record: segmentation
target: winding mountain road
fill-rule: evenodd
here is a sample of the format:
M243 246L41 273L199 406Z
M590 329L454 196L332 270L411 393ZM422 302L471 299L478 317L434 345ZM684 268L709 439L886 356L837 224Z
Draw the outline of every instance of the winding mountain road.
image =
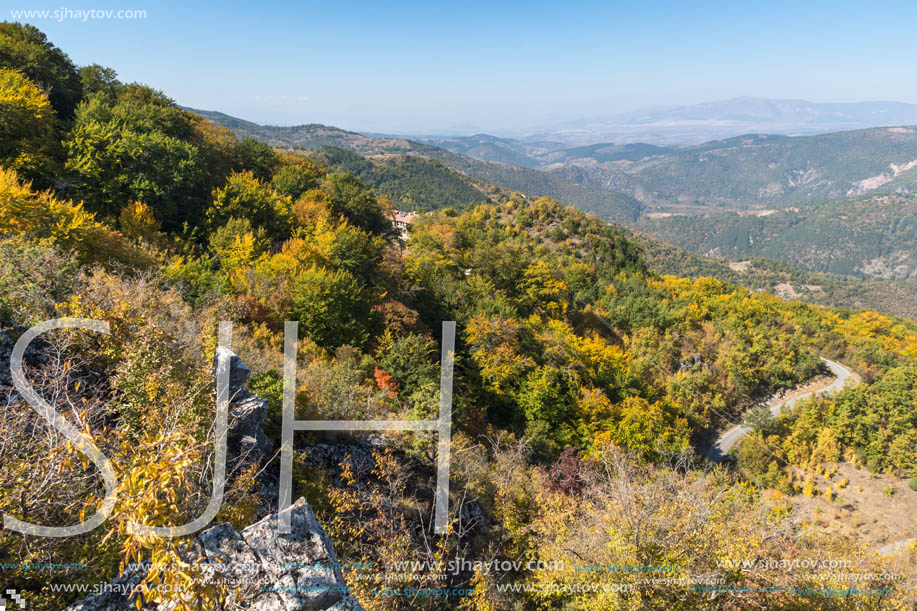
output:
M830 393L835 393L843 389L850 379L854 384L860 381L859 375L837 362L822 358L834 376L834 380L830 383L809 393L789 399L784 399L773 396L767 403L772 417L776 417L785 409L789 409L805 399ZM711 446L706 455L707 459L716 462L721 462L731 449L752 429L742 425L737 425L727 431Z
M860 377L854 372L837 362L822 358L829 368L834 376L834 380L822 387L800 396L785 400L772 397L767 404L770 408L771 417L776 417L785 409L791 408L805 399L842 390L849 381L853 384L860 383ZM735 426L721 435L717 441L708 451L706 455L707 459L717 462L721 462L726 455L751 429L745 426ZM902 550L909 544L917 542L917 538L909 538L884 545L876 549L877 554L886 556L893 555Z

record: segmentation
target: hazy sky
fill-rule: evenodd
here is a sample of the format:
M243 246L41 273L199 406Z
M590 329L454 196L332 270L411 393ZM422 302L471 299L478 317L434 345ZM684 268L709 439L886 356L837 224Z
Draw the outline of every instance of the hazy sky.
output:
M917 3L778 2L653 2L478 2L345 2L203 3L137 0L47 3L33 0L7 0L4 19L13 19L10 10L146 10L146 19L22 19L39 27L78 64L101 63L115 68L123 80L137 80L160 88L182 105L218 110L262 123L287 124L318 122L353 129L410 133L487 131L501 133L578 118L603 116L644 106L682 104L744 96L836 101L892 100L917 103L914 60L917 55Z

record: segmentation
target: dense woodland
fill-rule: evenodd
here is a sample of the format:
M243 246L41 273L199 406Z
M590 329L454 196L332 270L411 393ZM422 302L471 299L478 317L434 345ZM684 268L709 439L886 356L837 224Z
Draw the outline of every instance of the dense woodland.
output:
M758 256L790 262L814 271L897 280L917 280L917 261L914 254L917 247L917 197L904 191L893 195L888 194L817 203L800 209L788 208L764 215L744 215L732 213L704 217L676 216L642 221L641 226L660 238L696 252L711 253L727 258Z
M507 139L484 135L417 141L377 136L371 137L323 125L262 126L213 111L198 111L243 138L252 137L283 149L318 155L326 168L351 172L400 209L466 208L480 201L479 190L492 202L504 202L511 193L550 197L610 221L642 229L665 242L653 244L642 239L652 268L680 276L709 275L736 284L815 304L872 309L913 319L917 312L917 281L914 277L914 199L911 182L917 170L909 165L917 154L917 142L912 128L879 128L812 136L745 136L693 146L663 147L646 144L599 144L569 149L557 143ZM712 259L756 260L746 273L736 273ZM710 259L679 253L674 244ZM789 206L793 207L762 210L762 206Z
M86 568L53 575L57 583L108 581L129 561L152 559L151 581L191 584L191 592L175 596L176 608L218 608L227 593L169 568L183 541L134 536L123 527L127 519L158 525L185 523L209 496L215 394L211 368L218 320L234 320L233 348L254 371L251 389L271 402L266 433L279 440L283 321L300 322L298 419L429 419L438 408L440 323L458 322L450 534L432 534L433 440L423 433L389 434L364 469L347 460L331 469L307 461L310 443L341 440L298 435L295 492L306 497L332 538L340 561L386 564L392 559L442 560L457 557L566 563L560 572L468 570L449 577L449 586L474 588L466 598L374 597L372 588L400 584L345 577L366 609L480 609L911 608L915 601L914 554L879 558L871 542L833 533L797 518L791 498L813 493L806 477L845 460L906 481L917 474L917 325L882 314L805 305L708 278L685 279L651 272L640 246L613 225L549 198L506 197L497 204L482 193L475 206L434 210L417 216L406 241L391 225L391 201L328 158L281 153L179 108L165 94L96 65L78 68L33 27L2 23L0 35L0 341L13 342L30 324L64 315L109 321L111 335L65 332L47 335L43 357L28 364L31 382L112 459L122 487L113 518L91 533L70 539L43 539L0 530L2 562L82 562ZM69 524L95 512L104 490L92 464L48 431L44 421L11 393L0 407L0 512L44 523ZM701 459L713 439L766 397L824 374L819 356L840 360L863 377L861 385L828 399L809 401L777 420L764 422L723 466ZM820 588L826 584L788 572L748 571L727 562L798 556L849 559L856 572L903 573L901 581L864 581L858 586L890 589L882 596L756 592L755 587ZM218 519L243 527L266 514L256 481L263 464L236 463ZM59 609L79 595L50 592L47 574L3 569L4 583L28 593L30 609ZM678 565L672 583L640 583L648 574L575 571L582 565ZM633 591L586 593L539 586L583 583L635 585ZM741 589L730 592L700 591L688 580L700 575ZM397 160L399 173L410 175L413 161ZM352 159L352 172L379 172ZM420 163L419 182L436 166Z
M824 272L814 272L792 263L753 256L739 261L716 259L685 250L639 231L625 230L625 234L640 245L648 267L660 274L694 278L709 276L731 284L744 286L754 291L766 291L785 298L795 299L814 304L856 309L867 308L914 320L917 315L917 280L908 281L858 277Z

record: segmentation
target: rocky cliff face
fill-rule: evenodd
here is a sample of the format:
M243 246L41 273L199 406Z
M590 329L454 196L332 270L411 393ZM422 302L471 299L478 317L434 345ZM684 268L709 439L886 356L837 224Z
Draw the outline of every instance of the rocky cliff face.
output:
M314 610L355 611L362 609L357 600L349 595L335 556L332 543L317 521L307 502L301 498L290 507L292 529L290 534L279 534L276 513L238 532L228 523L216 525L195 535L184 555L185 560L202 568L197 574L202 578L226 584L231 593L223 608L265 611L310 611ZM267 460L271 457L272 443L260 426L267 412L267 403L244 388L251 372L236 355L227 350L214 358L224 356L230 358L230 425L228 447L230 461ZM71 605L66 611L126 611L138 609L136 596L130 592L143 580L144 571L137 570L117 577L103 592ZM172 606L144 604L142 600L139 609L149 611L167 611ZM265 494L272 494L276 503L276 481L262 481Z

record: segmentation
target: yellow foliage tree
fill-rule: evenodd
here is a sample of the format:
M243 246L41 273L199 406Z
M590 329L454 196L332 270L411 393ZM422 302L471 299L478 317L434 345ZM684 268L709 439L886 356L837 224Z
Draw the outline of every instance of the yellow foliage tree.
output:
M140 201L132 201L123 208L119 216L119 221L121 230L128 238L149 240L155 237L160 228L160 224L155 218L151 209L144 203Z
M27 178L41 178L47 176L54 163L53 159L55 115L47 95L25 76L17 71L0 67L0 166L21 172Z
M107 262L112 260L136 264L146 263L149 259L146 255L130 247L122 235L95 220L95 216L83 209L82 203L76 204L58 199L49 191L34 191L30 181L22 183L14 170L0 168L0 233L23 235L30 238L48 241L66 249L74 249L81 260Z

